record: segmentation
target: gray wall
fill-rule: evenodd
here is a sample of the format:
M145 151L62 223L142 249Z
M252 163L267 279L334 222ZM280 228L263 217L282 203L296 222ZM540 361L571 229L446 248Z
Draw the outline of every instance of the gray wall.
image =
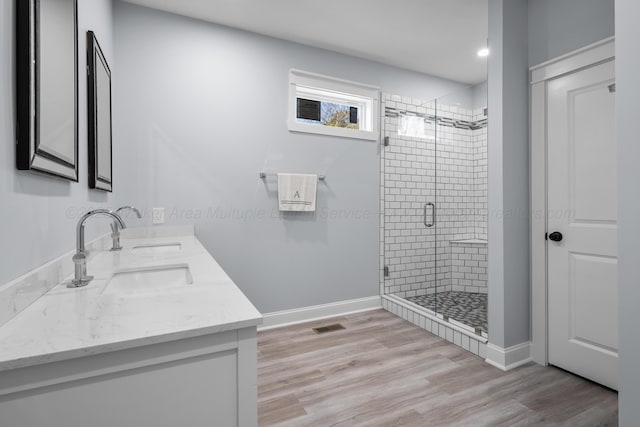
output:
M614 0L529 0L528 4L529 46L529 65L535 65L603 39L614 35Z
M487 82L485 81L480 83L462 88L450 93L447 93L437 98L438 105L458 106L465 109L472 110L479 108L483 108L487 106Z
M487 107L487 100L488 94L487 81L477 84L472 87L472 99L473 109L475 109Z
M115 12L116 91L115 138L128 148L127 156L136 159L137 167L118 171L127 181L126 196L147 209L156 206L166 208L167 223L195 223L197 236L262 313L370 296L378 294L379 210L379 145L375 142L288 132L287 127L288 70L296 68L379 86L384 91L428 99L463 88L459 84L340 54L265 37L116 1ZM317 215L278 214L275 179L259 180L260 170L320 173L327 175L326 183L319 185Z
M15 0L1 0L0 13L0 111L0 137L1 143L0 164L0 199L3 203L0 218L0 285L75 248L75 227L78 213L91 207L109 206L115 196L87 189L87 99L85 70L86 64L86 43L84 35L89 28L95 31L108 60L113 62L112 23L112 6L110 0L80 0L78 8L79 32L79 142L80 183L71 183L15 169L15 47ZM104 223L101 228L89 226L87 234L88 238L96 237L98 233L107 232L108 228Z
M529 201L528 83L527 32L527 0L489 0L489 44L488 85L491 89L488 95L489 121L488 134L488 186L491 190L488 195L488 250L489 302L488 313L490 343L504 348L529 341L530 331L529 320L529 225L528 221Z
M640 144L638 144L638 124L640 89L638 74L640 67L640 51L637 45L640 38L640 27L637 20L640 15L640 3L636 0L616 0L616 110L618 149L618 216L619 308L620 377L619 392L619 414L621 426L636 426L640 417L640 370L637 365L640 358L640 336L637 329L638 322L637 315L640 298L640 246L637 241L640 234L640 199L637 186L640 181L640 169L637 164L640 157Z
M524 1L489 0L489 65L488 84L491 89L488 96L489 116L488 144L489 148L489 225L489 318L490 342L504 348L529 340L530 307L528 214L529 210L528 187L529 152L528 148L529 84L527 67L545 61L613 35L614 31L614 0L533 0Z

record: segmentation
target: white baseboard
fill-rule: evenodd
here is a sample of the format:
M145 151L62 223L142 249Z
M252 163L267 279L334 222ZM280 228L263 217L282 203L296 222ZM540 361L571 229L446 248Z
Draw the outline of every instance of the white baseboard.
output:
M487 344L487 351L486 362L504 371L508 371L532 361L531 352L531 342L526 342L506 348L499 347L490 343Z
M378 309L382 308L381 296L374 296L332 303L276 312L263 314L263 324L257 329L261 331L301 323L348 314Z

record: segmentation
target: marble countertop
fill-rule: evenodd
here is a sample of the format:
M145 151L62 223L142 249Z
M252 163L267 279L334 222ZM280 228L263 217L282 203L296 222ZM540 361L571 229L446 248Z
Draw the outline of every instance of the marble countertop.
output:
M155 237L138 237L145 234L138 231L122 235L121 244L124 249L118 252L103 251L91 253L88 264L88 274L95 278L84 288L67 288L70 277L46 293L0 328L0 371L19 368L180 339L259 325L262 321L262 316L197 239L194 235L182 235ZM191 273L192 283L143 291L128 295L105 291L114 272L135 268L187 264ZM141 254L131 251L136 245L179 243L182 250L157 254Z

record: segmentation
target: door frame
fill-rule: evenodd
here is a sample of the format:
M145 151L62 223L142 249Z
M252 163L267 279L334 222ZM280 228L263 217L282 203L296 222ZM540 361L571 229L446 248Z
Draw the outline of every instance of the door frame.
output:
M548 362L548 302L547 291L548 287L547 246L545 235L547 228L547 127L546 119L547 103L547 83L552 79L586 68L615 59L615 37L611 37L530 68L530 200L531 208L530 235L530 252L531 314L532 358L534 362L546 366Z

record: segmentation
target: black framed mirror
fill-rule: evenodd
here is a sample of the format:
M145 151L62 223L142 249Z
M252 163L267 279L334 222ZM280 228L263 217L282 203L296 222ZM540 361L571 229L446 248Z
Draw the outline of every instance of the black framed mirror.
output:
M94 33L88 30L87 35L88 93L88 157L89 188L112 191L112 117L111 94L111 74L110 69Z
M35 171L78 182L78 74L77 0L16 0L17 131L16 162L17 169Z

